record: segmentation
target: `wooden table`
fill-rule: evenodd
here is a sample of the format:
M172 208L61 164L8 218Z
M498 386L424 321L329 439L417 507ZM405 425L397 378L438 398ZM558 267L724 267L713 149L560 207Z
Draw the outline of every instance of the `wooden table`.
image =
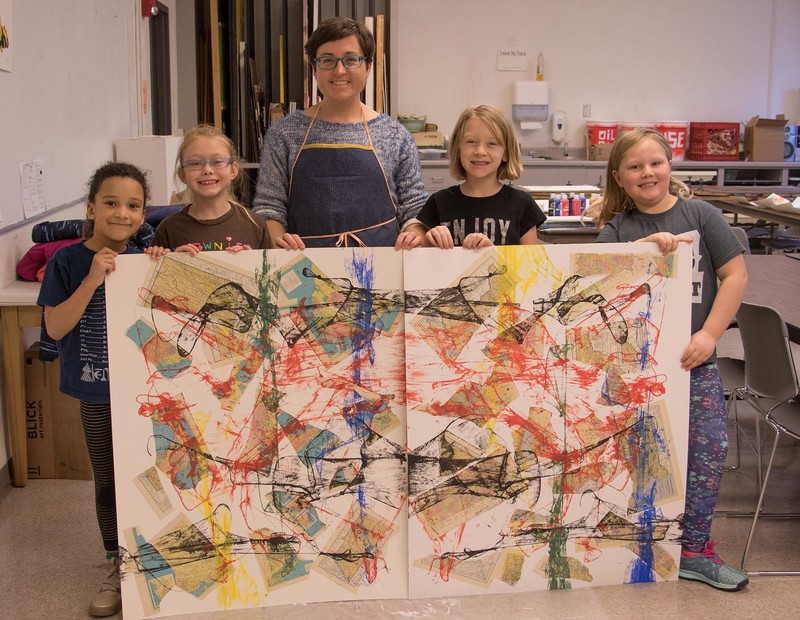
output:
M800 259L782 255L744 255L748 276L748 284L743 298L746 302L770 306L776 309L787 325L790 339L794 342L800 343Z
M11 447L12 481L14 486L23 487L27 482L27 447L25 429L25 386L24 363L24 342L21 329L28 327L41 327L41 308L35 304L39 293L40 283L36 282L17 281L0 290L0 313L2 320L3 357L4 361L3 382L3 389L5 396L4 408L8 422Z
M730 212L736 215L743 215L774 224L781 224L789 226L796 226L800 227L800 214L790 213L769 208L759 207L734 198L718 199L705 199L710 203L724 211Z

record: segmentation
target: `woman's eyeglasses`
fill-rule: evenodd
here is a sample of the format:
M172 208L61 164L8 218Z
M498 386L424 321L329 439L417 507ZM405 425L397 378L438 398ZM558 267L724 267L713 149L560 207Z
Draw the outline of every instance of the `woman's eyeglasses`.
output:
M232 164L233 159L229 157L227 158L217 158L210 160L190 160L182 162L181 166L185 169L192 171L199 171L204 169L206 165L208 165L215 169L219 169L231 164Z
M340 61L345 69L352 70L361 67L363 61L367 59L365 56L355 55L348 55L341 57L325 56L321 57L317 57L313 59L318 68L324 70L333 70Z

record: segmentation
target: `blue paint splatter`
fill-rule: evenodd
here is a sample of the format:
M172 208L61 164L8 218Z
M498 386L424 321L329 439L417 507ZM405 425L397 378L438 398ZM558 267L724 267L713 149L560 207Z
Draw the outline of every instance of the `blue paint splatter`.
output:
M351 274L357 287L363 290L355 302L353 321L354 325L352 344L352 383L356 386L362 385L365 364L374 365L375 360L374 339L377 333L378 319L375 311L372 290L374 283L374 262L371 256L360 256L354 253L350 267ZM366 439L374 412L366 406L363 398L355 390L345 404L343 413L347 422L358 440Z

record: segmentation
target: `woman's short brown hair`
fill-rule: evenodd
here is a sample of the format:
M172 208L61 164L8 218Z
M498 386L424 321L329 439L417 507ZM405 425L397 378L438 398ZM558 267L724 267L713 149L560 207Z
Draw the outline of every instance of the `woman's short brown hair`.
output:
M339 17L334 17L322 21L310 36L305 46L305 50L309 63L313 64L319 47L326 43L342 39L352 35L356 36L362 51L362 55L366 57L366 62L369 67L372 63L375 51L375 42L374 38L365 25L349 18Z

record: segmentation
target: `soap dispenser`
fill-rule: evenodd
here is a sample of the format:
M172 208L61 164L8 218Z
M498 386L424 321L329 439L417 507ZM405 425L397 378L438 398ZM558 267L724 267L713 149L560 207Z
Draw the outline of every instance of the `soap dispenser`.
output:
M561 111L555 111L551 117L551 138L556 144L560 144L565 140L566 134L566 123L565 112Z

